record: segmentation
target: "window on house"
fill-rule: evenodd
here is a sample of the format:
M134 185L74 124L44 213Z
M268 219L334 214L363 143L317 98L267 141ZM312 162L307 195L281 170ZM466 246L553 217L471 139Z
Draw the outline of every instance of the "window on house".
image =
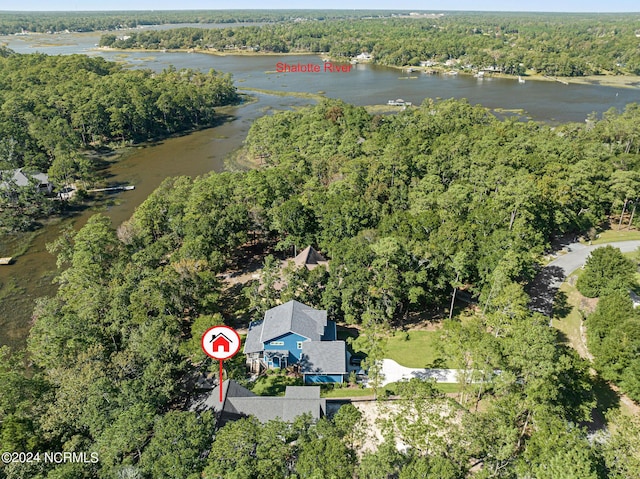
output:
M284 341L272 341L271 340L270 345L277 346L284 346Z

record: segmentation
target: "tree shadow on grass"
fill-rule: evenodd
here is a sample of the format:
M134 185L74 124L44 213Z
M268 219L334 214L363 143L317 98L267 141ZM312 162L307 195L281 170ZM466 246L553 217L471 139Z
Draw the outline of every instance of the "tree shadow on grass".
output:
M591 412L591 421L582 425L587 427L588 431L592 432L603 429L607 426L606 413L612 409L616 409L620 407L620 397L618 393L612 389L611 385L599 376L593 377L593 390L596 401L596 405Z
M553 303L552 316L557 319L563 319L567 317L571 312L573 308L571 304L570 305L568 301L568 297L566 293L562 291L557 291L555 295Z
M530 309L548 316L552 315L554 308L554 299L560 285L565 279L564 271L560 267L554 266L548 266L541 269L541 270L532 282L530 282L526 289L531 298L530 305Z

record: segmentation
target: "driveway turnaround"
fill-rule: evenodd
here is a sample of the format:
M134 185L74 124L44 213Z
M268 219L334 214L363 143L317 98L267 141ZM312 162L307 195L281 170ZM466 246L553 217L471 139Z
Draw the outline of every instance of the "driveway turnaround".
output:
M381 386L391 383L414 378L418 378L423 380L427 379L434 378L436 382L447 383L458 383L457 376L459 370L453 369L430 369L410 368L402 366L393 360L389 359L382 359L382 370L383 378Z

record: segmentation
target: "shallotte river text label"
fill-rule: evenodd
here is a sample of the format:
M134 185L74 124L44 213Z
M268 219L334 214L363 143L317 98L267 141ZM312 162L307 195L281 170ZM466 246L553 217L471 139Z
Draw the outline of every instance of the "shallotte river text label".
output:
M276 65L276 72L279 73L350 73L353 65L349 64L339 64L328 62L326 62L321 65L312 63L302 64L301 63L291 64L284 62L278 62Z

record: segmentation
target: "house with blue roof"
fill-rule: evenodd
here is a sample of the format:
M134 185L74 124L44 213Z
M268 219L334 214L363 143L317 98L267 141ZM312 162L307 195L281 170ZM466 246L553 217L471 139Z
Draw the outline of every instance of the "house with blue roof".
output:
M343 382L347 373L346 360L346 345L344 341L337 340L336 325L334 321L328 320L326 311L318 310L296 301L291 301L266 311L263 319L250 324L244 347L250 369L255 372L268 368L285 368L295 365L303 375L305 384L314 383L330 383Z

